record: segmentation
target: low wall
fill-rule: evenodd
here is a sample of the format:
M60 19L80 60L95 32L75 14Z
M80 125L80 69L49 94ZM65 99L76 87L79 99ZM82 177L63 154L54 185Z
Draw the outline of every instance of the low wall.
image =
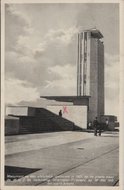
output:
M14 135L19 134L19 118L9 117L5 119L5 135Z

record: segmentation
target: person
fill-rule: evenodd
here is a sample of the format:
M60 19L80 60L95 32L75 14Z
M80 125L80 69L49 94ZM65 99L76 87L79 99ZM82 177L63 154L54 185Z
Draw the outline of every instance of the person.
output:
M88 129L92 129L92 122L90 120L88 124Z
M93 122L94 132L94 136L97 136L98 124L99 124L97 118L97 116Z
M59 116L62 117L62 110L59 111Z
M101 136L102 127L100 123L98 124L98 128L99 132L98 130L99 136Z
M105 122L106 126L106 131L108 128L109 122L107 118Z

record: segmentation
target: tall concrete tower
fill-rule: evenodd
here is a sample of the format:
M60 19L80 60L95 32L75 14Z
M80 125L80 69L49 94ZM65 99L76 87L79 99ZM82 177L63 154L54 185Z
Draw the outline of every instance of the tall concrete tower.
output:
M78 54L77 73L77 96L90 96L89 103L89 120L93 120L95 116L99 116L104 114L104 45L102 41L100 40L104 37L103 36L99 30L95 29L90 29L92 30L85 30L79 33L78 36Z

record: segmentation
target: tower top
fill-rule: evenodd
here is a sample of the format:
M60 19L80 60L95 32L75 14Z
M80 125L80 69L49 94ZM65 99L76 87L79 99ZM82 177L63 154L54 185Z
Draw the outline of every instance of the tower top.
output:
M93 29L81 30L80 29L80 33L85 32L91 32L91 35L92 37L100 39L104 37L103 36L101 32L97 29L95 28L91 28Z

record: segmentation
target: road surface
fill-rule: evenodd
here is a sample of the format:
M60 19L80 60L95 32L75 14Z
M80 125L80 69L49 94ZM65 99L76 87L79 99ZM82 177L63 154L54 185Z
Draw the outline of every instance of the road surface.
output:
M24 185L29 186L40 186L44 185L48 186L75 186L73 185L80 186L118 186L119 182L119 137L118 132L110 132L102 133L102 136L94 136L93 133L81 132L71 132L60 132L50 133L32 134L24 135L6 136L5 150L6 154L5 159L6 179L5 184L12 186Z

